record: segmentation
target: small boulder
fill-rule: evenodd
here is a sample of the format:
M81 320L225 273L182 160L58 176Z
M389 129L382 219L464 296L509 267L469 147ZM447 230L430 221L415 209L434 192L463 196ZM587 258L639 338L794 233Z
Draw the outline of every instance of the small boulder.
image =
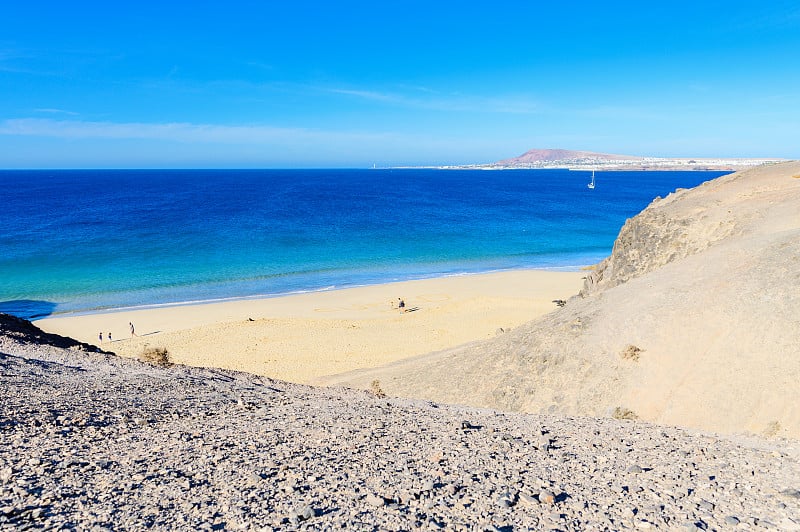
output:
M382 497L378 495L370 494L365 499L366 503L371 506L378 507L382 507L386 505L386 500Z
M556 497L554 493L548 490L543 490L539 492L538 497L540 504L544 504L553 505L556 501Z

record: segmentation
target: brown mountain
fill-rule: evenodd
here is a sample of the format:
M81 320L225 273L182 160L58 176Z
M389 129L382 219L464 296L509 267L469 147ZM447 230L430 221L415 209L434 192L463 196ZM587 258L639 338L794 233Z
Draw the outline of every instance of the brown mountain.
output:
M532 149L517 157L512 158L499 161L495 163L496 165L507 166L546 166L555 163L590 164L595 162L618 161L632 161L641 160L641 157L622 155L607 154L585 151L580 151L561 149Z

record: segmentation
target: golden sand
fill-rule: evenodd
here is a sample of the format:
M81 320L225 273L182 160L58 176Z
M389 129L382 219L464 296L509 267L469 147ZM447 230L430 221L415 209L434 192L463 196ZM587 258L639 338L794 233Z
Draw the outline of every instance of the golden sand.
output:
M500 328L508 330L556 308L553 299L567 299L581 288L583 272L515 271L404 282L272 298L117 311L86 315L48 318L36 322L43 330L68 336L97 345L121 355L135 357L147 347L165 347L174 362L197 366L208 366L245 371L294 382L309 382L318 377L375 366L495 336ZM404 298L407 312L401 312L397 307L398 298ZM131 337L128 323L134 323L137 336ZM100 344L98 336L102 331L105 343ZM107 341L110 332L114 341Z

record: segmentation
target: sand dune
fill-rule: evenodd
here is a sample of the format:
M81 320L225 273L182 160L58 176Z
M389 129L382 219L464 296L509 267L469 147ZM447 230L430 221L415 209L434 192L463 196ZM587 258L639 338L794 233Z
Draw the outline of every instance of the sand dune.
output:
M323 383L362 387L377 379L389 394L503 409L576 415L635 417L656 422L727 432L743 431L800 438L800 287L796 281L800 266L800 178L800 163L794 162L748 170L716 179L692 190L681 190L655 202L623 227L612 254L588 279L581 296L570 299L567 306L496 339L448 350L383 367L324 379Z

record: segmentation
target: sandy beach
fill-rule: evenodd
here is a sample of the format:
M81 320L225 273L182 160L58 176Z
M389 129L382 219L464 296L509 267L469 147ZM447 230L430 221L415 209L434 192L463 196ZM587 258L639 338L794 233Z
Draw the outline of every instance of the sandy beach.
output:
M578 292L587 272L560 272L533 270L514 271L403 282L274 298L243 300L109 312L42 319L35 323L45 331L72 337L124 356L135 357L146 347L165 347L175 363L239 370L299 383L312 382L319 377L380 365L496 336L501 328L506 331L555 309L554 299L566 299ZM407 312L397 309L398 298L404 298ZM128 323L134 323L136 336L131 337ZM97 337L103 331L103 343Z

